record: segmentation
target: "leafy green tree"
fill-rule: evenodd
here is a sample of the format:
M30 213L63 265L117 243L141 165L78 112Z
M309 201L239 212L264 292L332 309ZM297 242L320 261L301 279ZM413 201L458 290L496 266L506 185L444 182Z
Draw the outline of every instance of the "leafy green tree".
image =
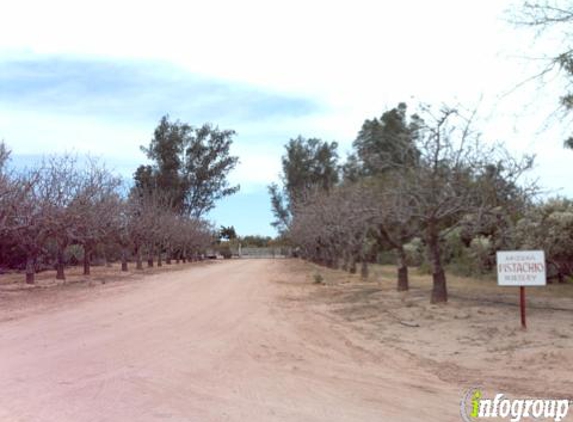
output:
M228 175L237 165L238 157L231 155L230 150L235 132L231 130L222 130L209 124L196 128L179 121L171 122L168 116L163 116L154 132L154 136L147 147L142 147L148 158L153 161L153 165L140 165L134 176L136 188L144 190L158 189L170 195L173 209L177 212L199 218L214 207L217 200L235 193L240 189L239 185L231 186L227 179Z
M410 166L416 163L418 154L414 143L419 127L422 123L417 115L413 115L408 122L407 115L407 107L406 103L401 103L396 107L383 113L381 117L365 121L353 145L355 152L347 164L346 172L350 177L355 176L357 172L367 176L375 175L406 166Z
M248 235L240 238L240 242L243 247L267 247L271 246L273 239L268 236L252 235Z
M401 194L396 192L395 183L396 178L393 174L419 165L420 152L417 148L416 143L424 123L417 113L407 118L407 105L403 102L383 113L380 118L369 119L364 122L353 144L354 151L348 158L343 167L345 183L358 183L366 180L369 186L365 191L377 211L377 225L370 230L370 236L374 238L378 249L392 249L396 252L398 268L398 290L408 290L408 275L405 244L412 239L418 229Z
M2 175L6 164L8 161L10 157L11 152L3 140L1 141L0 142L0 175Z
M237 237L237 236L234 226L230 226L226 227L222 225L219 231L219 238L222 239L230 240L238 238Z
M352 153L347 156L346 161L342 164L341 169L344 182L349 183L355 183L361 180L364 176L364 170L362 164L355 153Z
M309 192L317 190L328 191L339 182L339 175L337 142L327 142L317 138L305 138L300 136L293 139L285 146L286 152L282 159L282 188L275 184L271 184L269 188L272 210L276 220L271 224L281 232L285 232L289 227L293 212L293 208L297 202L301 202Z
M289 205L286 198L286 194L282 188L276 183L273 183L268 186L271 202L271 209L275 219L271 224L274 227L282 234L285 234L291 224L292 216Z

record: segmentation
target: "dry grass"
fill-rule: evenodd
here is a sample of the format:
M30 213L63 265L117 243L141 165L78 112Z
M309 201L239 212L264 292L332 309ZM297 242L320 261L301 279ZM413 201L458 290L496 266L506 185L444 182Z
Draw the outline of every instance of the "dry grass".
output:
M451 299L486 301L506 301L510 304L515 302L519 293L518 288L498 286L495 276L485 276L481 278L462 277L451 274L447 274L448 291ZM387 265L371 265L368 280L362 279L358 273L353 275L342 271L329 269L312 264L307 264L312 267L313 271L322 275L324 279L324 284L331 285L351 283L358 284L374 285L384 291L392 291L396 289L396 282L397 278L396 267ZM543 287L533 287L527 288L527 297L541 303L545 303L549 298L552 302L556 299L573 299L573 283L553 283ZM418 294L426 293L429 299L432 287L431 275L422 273L416 268L409 268L410 289Z

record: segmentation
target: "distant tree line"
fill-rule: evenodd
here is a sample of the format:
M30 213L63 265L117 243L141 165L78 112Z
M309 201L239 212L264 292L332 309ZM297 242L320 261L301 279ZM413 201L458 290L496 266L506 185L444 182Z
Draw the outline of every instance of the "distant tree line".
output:
M280 237L274 238L270 236L254 235L249 235L241 236L236 233L234 226L221 226L219 230L219 240L235 241L235 243L239 244L243 247L259 248L263 248L277 246L284 246L284 242Z
M573 273L573 207L571 201L558 198L542 202L537 199L538 187L521 179L534 163L531 156L516 157L499 144L483 142L474 127L474 114L459 109L422 107L419 112L408 116L406 104L402 103L384 112L381 117L365 121L353 144L353 150L344 163L340 162L336 143L300 137L288 141L282 163L282 185L274 184L269 187L275 220L273 224L297 247L300 256L326 266L368 275L368 264L378 262L392 250L397 267L397 290L408 290L408 265L426 266L434 277L431 301L435 303L448 301L445 266L470 274L491 272L495 266L495 251L503 249L545 249L551 275L562 281Z
M123 271L128 271L128 261L134 261L137 269L142 269L144 260L149 267L183 261L201 259L206 250L215 242L216 231L204 217L218 199L236 192L240 187L228 185L227 176L239 159L229 154L234 131L222 131L208 124L196 129L179 121L171 122L166 115L161 120L148 147L142 147L152 163L140 166L134 174L134 181L129 187L97 160L66 155L48 157L32 168L17 171L9 166L10 151L3 141L0 146L0 269L25 269L27 283L34 283L38 269L57 268L57 279L65 279L65 266L83 262L84 274L89 275L93 260L104 262L120 259Z
M284 250L288 250L288 245L283 238L279 237L273 238L271 236L251 235L239 236L233 226L221 226L218 232L218 238L216 251L226 259L230 259L233 255L240 256L240 251L246 248L253 249L278 248L284 248Z

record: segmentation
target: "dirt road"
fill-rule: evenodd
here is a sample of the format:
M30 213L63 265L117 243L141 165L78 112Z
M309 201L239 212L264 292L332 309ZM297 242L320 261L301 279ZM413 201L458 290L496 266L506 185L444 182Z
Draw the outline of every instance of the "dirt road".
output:
M157 275L127 283L87 299L68 301L28 315L0 323L0 420L13 422L154 421L361 421L459 421L459 403L462 388L442 381L376 342L367 340L356 332L318 312L311 310L293 293L287 270L288 260L247 260L223 262Z

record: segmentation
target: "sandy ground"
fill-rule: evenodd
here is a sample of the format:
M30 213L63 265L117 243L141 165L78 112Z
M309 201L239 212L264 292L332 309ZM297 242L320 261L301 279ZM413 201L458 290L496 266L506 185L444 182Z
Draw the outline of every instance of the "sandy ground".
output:
M572 312L536 310L529 320L537 329L524 333L516 329L517 310L508 306L456 299L445 307L430 307L424 288L414 288L407 296L395 294L389 284L382 281L363 283L340 276L339 272L323 272L327 285L312 284L314 267L294 260L235 260L187 267L182 270L156 273L145 277L131 277L103 285L96 283L19 290L7 285L0 289L0 420L9 422L159 421L459 421L460 399L467 388L478 385L517 394L566 394L572 391ZM573 301L567 299L559 306L573 309Z
M328 284L310 293L317 308L335 316L338 323L346 322L359 331L367 338L384 344L385 349L394 349L398 353L411 356L419 367L429 371L445 381L469 388L480 386L491 393L502 392L517 397L573 399L573 285L556 285L527 289L527 331L521 328L519 306L519 290L515 288L499 288L494 280L478 280L449 276L450 301L446 306L429 304L431 281L429 276L411 275L411 290L406 293L395 292L394 268L385 268L373 277L377 282L361 282L358 277L350 277L341 272L314 267L313 273L320 272Z

